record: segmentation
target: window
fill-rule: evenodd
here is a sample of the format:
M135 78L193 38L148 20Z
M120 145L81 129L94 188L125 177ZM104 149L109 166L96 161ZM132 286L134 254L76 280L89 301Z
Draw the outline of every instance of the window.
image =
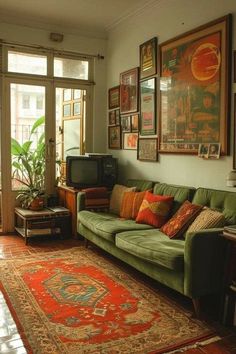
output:
M38 110L42 110L43 108L44 97L42 96L37 96L36 99L36 109Z
M23 94L22 99L22 108L25 109L29 109L30 107L30 96L27 94Z
M47 56L38 55L29 53L24 53L13 51L8 51L8 71L11 72L30 74L39 75L47 75Z
M63 58L54 58L54 76L58 77L67 78L77 79L88 80L88 78L89 62L84 60L71 59Z

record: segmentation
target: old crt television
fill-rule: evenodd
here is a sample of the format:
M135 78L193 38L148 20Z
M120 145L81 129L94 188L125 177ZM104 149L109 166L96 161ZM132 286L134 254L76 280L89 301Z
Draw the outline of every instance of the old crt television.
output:
M84 188L103 186L107 187L110 189L113 187L117 180L117 159L110 156L101 156L97 155L93 156L86 156L68 156L66 159L66 185L79 189Z

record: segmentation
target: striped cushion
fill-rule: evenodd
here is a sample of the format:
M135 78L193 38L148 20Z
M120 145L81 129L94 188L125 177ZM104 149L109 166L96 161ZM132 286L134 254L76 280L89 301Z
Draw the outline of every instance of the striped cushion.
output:
M213 210L209 208L204 208L189 227L186 232L194 232L199 230L212 228L219 227L223 227L225 223L225 218L223 214L215 210Z
M124 193L121 205L120 216L121 218L130 219L136 219L139 210L146 192L147 191L139 192L135 192L131 191L133 192L126 192Z

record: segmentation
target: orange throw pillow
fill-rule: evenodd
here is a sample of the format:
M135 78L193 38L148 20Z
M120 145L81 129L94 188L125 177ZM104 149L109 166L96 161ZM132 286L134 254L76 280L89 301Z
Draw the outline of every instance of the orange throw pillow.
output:
M142 202L145 195L146 191L142 191L144 192L126 192L124 193L121 205L120 217L122 218L129 219L135 219L137 215Z
M197 216L200 212L202 208L202 206L193 204L188 201L185 201L179 209L173 216L161 229L161 231L171 238L176 238L185 231L190 224Z
M137 217L136 220L137 223L144 223L159 228L164 224L169 214L174 198L171 196L154 195L154 194L150 192L146 192L145 196L142 203Z

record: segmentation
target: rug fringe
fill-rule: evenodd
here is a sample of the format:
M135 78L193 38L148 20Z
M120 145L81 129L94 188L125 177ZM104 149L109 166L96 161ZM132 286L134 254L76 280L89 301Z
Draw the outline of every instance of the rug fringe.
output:
M180 353L190 349L194 349L205 346L209 344L213 343L220 340L222 338L218 336L215 336L215 337L208 339L205 340L200 342L196 342L195 344L186 346L172 351L169 351L162 354L169 354Z

